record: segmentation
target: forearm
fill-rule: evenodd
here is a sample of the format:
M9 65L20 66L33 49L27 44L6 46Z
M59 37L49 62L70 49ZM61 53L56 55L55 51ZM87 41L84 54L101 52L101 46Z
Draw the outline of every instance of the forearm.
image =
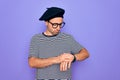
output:
M80 51L80 52L76 54L75 53L76 60L82 61L83 60L84 60L89 57L89 55L88 51L84 48L81 50Z
M29 63L30 67L37 68L42 68L53 65L54 64L58 64L59 62L59 58L58 57L44 58L40 58L33 57L29 58Z

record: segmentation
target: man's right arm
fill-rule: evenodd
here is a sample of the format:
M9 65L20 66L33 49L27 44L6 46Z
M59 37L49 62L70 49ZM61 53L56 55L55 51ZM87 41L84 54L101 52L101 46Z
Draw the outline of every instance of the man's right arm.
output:
M35 68L42 68L50 66L54 64L59 64L63 62L65 62L69 63L67 62L71 63L71 58L73 58L73 55L68 53L64 53L60 55L55 57L45 58L44 58L30 57L28 60L30 67ZM64 63L63 66L65 66ZM70 66L70 65L69 64L69 66Z
M60 62L60 58L58 57L44 58L42 58L30 57L28 60L30 67L35 68L42 68L50 66L54 64L59 64Z

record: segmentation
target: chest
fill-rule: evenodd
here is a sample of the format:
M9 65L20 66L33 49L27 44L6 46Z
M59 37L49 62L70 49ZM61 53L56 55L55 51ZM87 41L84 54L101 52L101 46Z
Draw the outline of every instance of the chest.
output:
M41 43L38 45L39 57L43 58L54 57L52 56L57 56L64 53L70 53L71 51L69 43L65 40L60 41L62 40L57 40L55 41L46 41L43 43Z

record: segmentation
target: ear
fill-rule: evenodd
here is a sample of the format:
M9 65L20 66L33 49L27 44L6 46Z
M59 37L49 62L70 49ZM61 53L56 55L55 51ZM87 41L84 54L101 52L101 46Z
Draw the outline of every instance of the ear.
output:
M45 25L48 26L48 21L45 21Z

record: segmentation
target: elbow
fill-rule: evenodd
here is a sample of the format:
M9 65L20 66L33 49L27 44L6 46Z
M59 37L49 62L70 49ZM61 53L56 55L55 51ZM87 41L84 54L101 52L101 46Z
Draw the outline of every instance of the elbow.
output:
M29 61L29 65L32 69L33 68L35 67L33 63Z
M34 68L34 64L30 62L29 61L29 66L32 68Z
M39 62L38 58L32 57L28 59L28 63L31 68L42 68L42 66Z
M83 55L83 60L89 58L90 56L89 52L84 48L81 52L82 53L83 53L82 57Z
M90 55L88 51L86 49L85 52L85 57L88 58L90 57Z
M31 68L35 68L35 62L33 58L29 58L28 63Z
M90 55L87 51L86 56L87 59L88 57L89 59Z

